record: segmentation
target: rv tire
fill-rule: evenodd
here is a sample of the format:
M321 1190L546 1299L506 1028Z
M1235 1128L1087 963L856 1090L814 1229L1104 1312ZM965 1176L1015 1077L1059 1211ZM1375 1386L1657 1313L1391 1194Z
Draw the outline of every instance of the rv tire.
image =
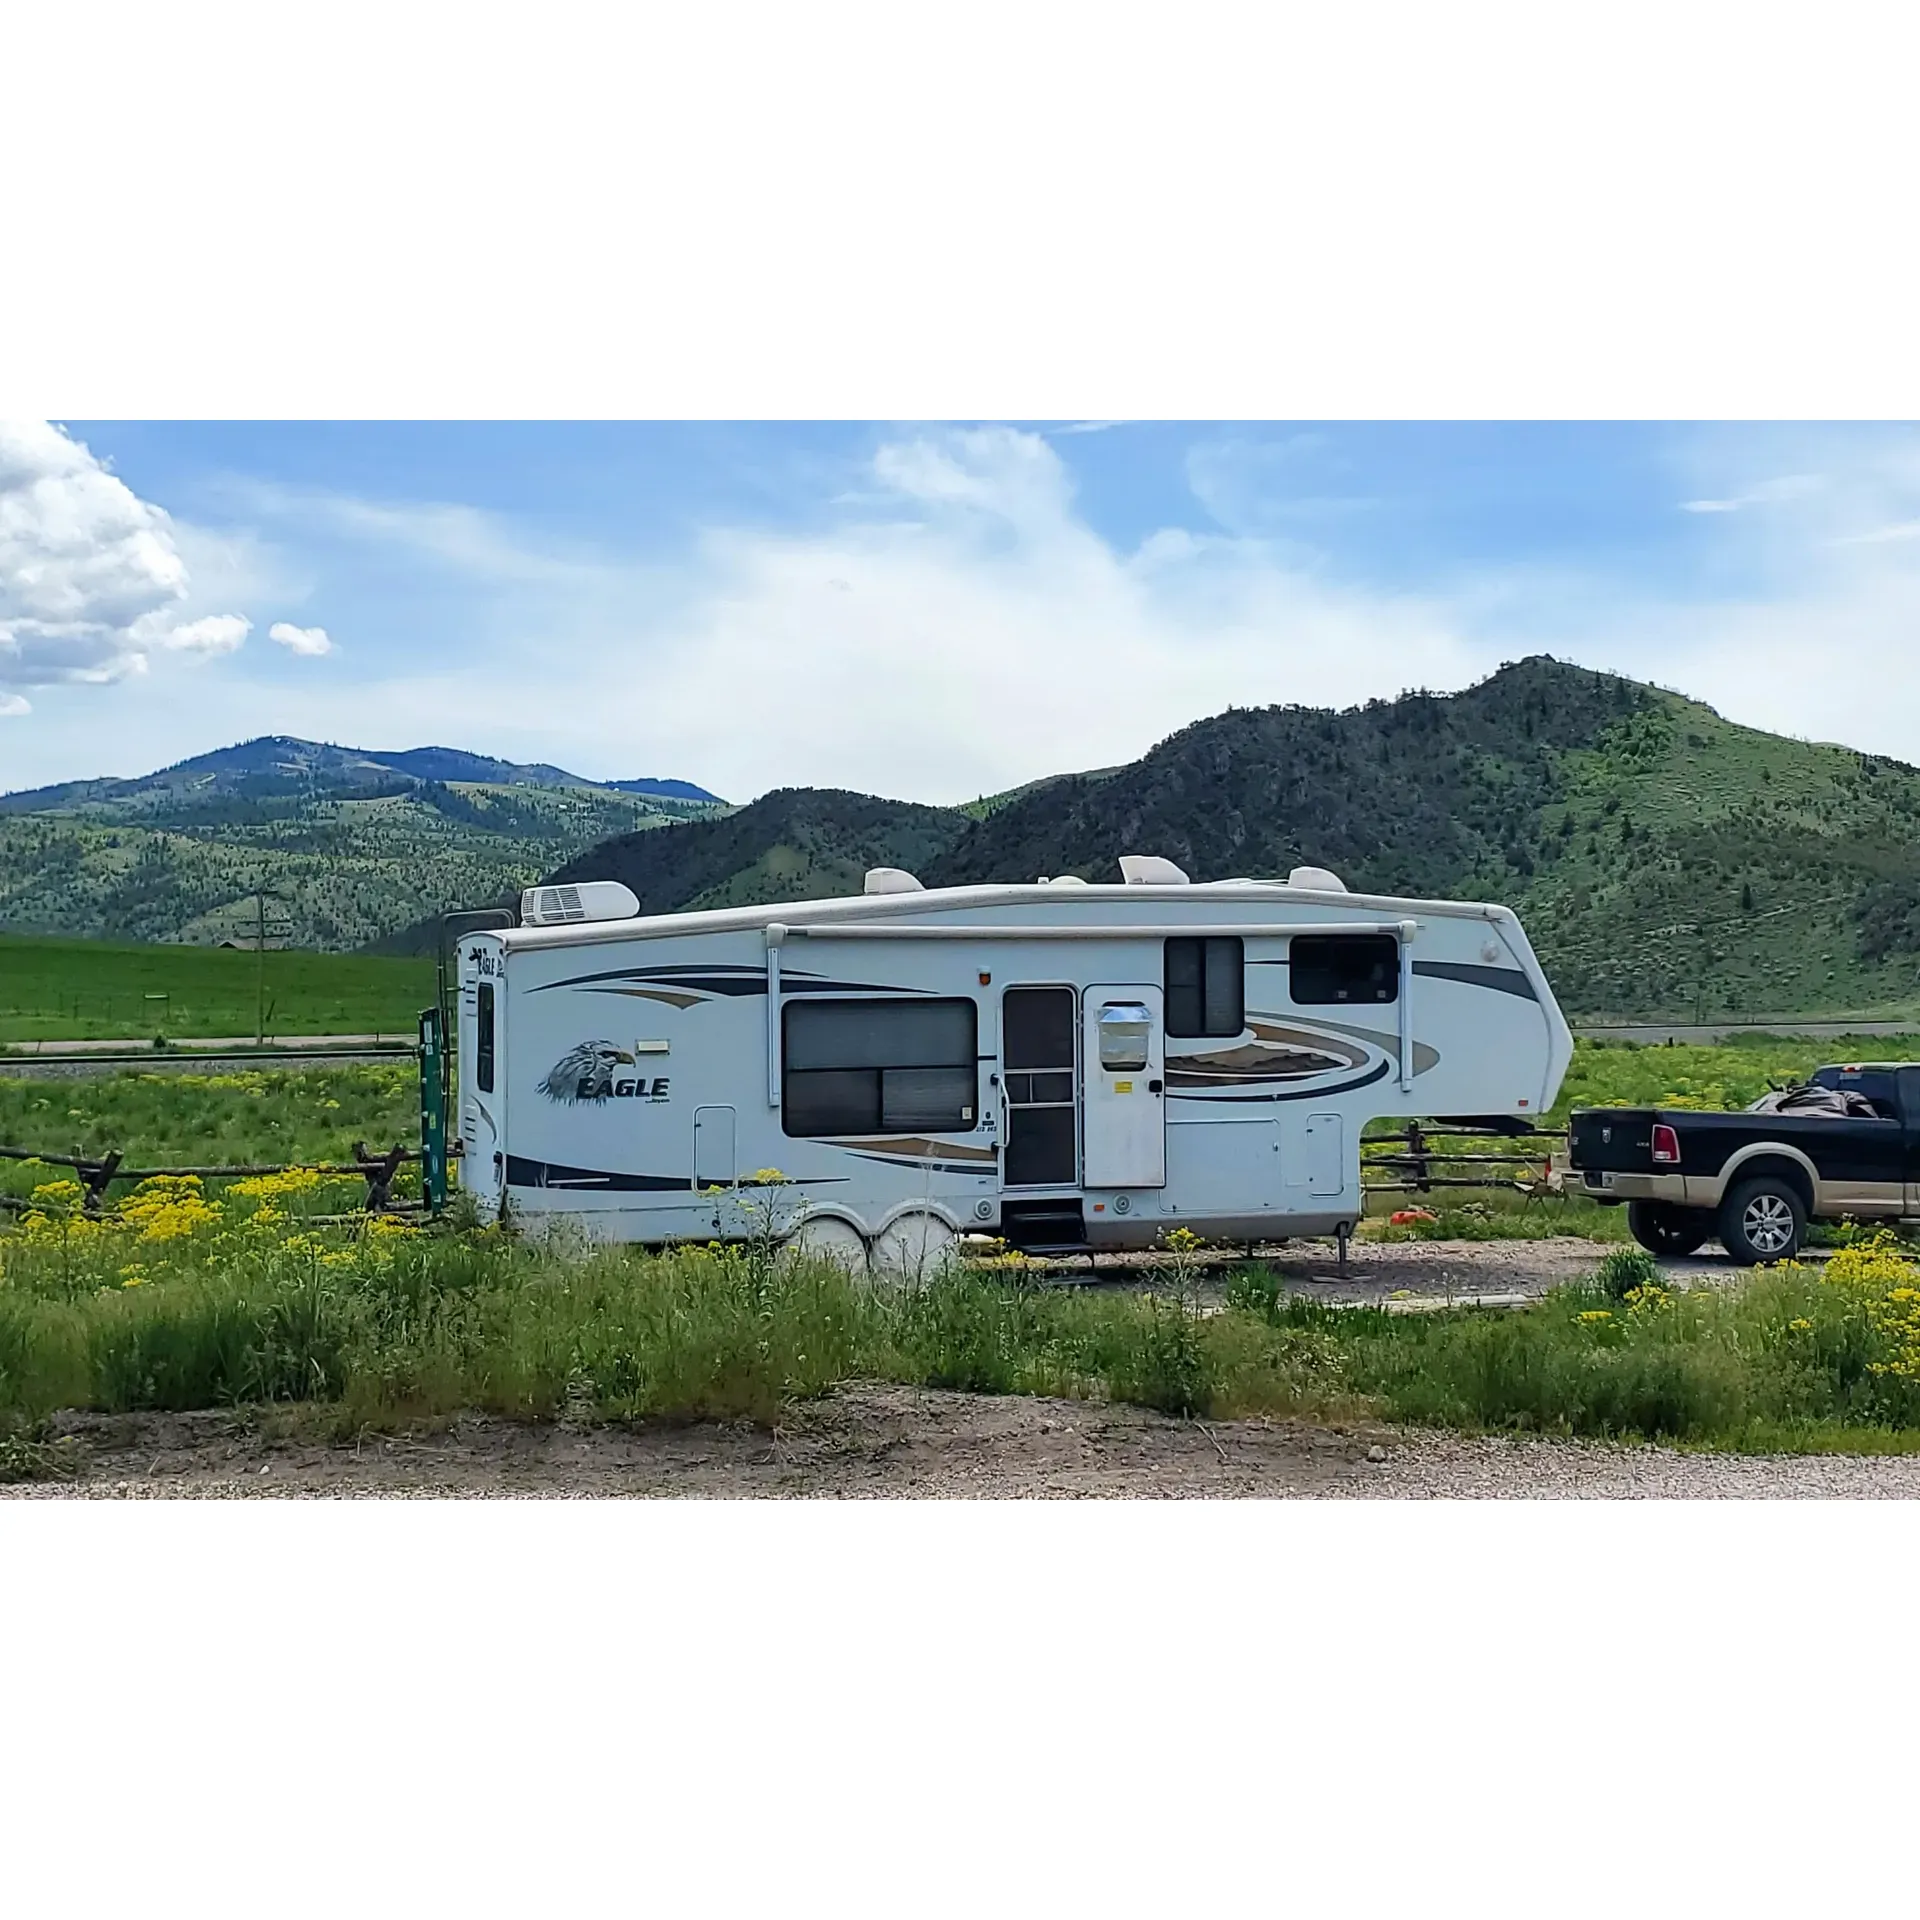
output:
M937 1278L956 1258L958 1235L946 1221L930 1211L914 1211L900 1215L880 1232L871 1247L870 1269L877 1283L898 1287L912 1287Z
M800 1257L833 1265L853 1277L865 1278L868 1262L867 1243L853 1224L836 1216L825 1215L804 1220L791 1237L789 1245Z

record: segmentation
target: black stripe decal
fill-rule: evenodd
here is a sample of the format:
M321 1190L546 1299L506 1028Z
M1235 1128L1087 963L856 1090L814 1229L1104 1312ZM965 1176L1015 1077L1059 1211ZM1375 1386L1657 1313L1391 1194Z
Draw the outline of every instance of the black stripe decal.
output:
M581 1168L509 1155L506 1161L506 1184L526 1188L571 1188L587 1190L631 1192L679 1192L693 1197L690 1176L672 1177Z
M678 988L725 997L749 997L766 993L765 971L746 967L710 966L700 967L622 968L572 977L531 989L534 993L572 987L589 987L601 982L626 982ZM918 994L931 990L867 983L837 981L801 971L785 970L782 976L783 996L813 993L885 993Z
M702 1194L694 1189L690 1176L664 1176L582 1168L509 1155L505 1164L507 1185L525 1188L559 1188L588 1191L633 1192L675 1192L696 1200ZM844 1176L790 1180L787 1185L845 1184Z
M906 1171L927 1170L947 1174L983 1178L995 1178L998 1170L993 1163L955 1163L912 1156L889 1156L848 1149L864 1160Z
M1415 960L1412 964L1413 974L1473 985L1536 1001L1538 996L1532 981L1525 973L1515 968L1431 960Z
M1374 1069L1362 1077L1330 1086L1298 1089L1293 1091L1252 1095L1228 1095L1167 1092L1170 1100L1202 1101L1208 1104L1260 1104L1300 1100L1330 1098L1374 1084L1388 1074L1392 1065L1390 1060L1381 1060Z

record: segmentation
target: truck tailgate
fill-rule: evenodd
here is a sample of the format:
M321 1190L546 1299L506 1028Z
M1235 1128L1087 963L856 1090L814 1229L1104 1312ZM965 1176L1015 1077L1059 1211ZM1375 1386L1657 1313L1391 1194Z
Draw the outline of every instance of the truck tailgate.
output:
M1648 1109L1611 1108L1574 1111L1569 1121L1569 1162L1577 1171L1598 1170L1653 1172L1651 1136L1658 1110Z

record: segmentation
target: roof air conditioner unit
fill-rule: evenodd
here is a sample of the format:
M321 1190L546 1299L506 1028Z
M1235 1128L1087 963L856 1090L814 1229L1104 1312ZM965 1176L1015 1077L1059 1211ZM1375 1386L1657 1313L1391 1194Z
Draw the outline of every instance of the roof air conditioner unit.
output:
M1120 857L1119 863L1125 883L1129 885L1186 885L1190 883L1188 874L1172 862L1157 856L1127 855Z
M878 867L865 872L863 891L866 895L894 894L924 891L923 883L908 871L891 867Z
M1299 866L1290 871L1287 884L1293 888L1312 891L1345 893L1347 889L1338 876L1325 868L1314 866Z
M616 881L596 881L575 884L540 886L522 891L520 917L523 926L538 927L623 919L637 916L640 902L631 889Z

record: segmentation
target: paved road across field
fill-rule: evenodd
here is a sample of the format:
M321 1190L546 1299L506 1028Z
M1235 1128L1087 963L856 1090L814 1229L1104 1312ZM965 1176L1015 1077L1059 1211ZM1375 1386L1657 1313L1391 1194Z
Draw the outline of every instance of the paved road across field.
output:
M1 1043L11 1054L20 1055L118 1052L143 1055L167 1051L227 1051L269 1055L278 1051L359 1049L379 1046L404 1048L415 1044L415 1034L347 1034L339 1035L274 1036L262 1049L251 1036L174 1039L167 1049L154 1049L150 1035L123 1039L52 1039L20 1040Z
M1837 1039L1849 1037L1898 1037L1920 1034L1920 1021L1901 1020L1812 1021L1784 1018L1774 1021L1717 1024L1575 1025L1574 1031L1582 1038L1626 1041L1646 1045L1682 1044L1715 1045L1747 1035L1777 1035L1788 1038Z

